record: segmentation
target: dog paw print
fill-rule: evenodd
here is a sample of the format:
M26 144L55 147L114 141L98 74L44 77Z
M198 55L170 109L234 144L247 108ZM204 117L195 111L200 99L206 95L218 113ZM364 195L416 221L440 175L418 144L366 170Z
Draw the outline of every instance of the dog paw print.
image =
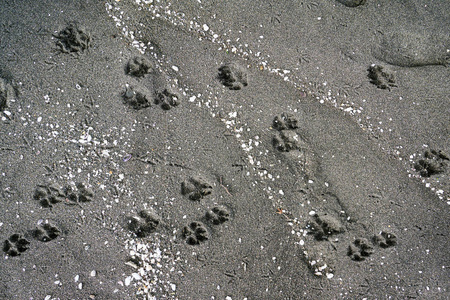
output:
M132 231L139 237L144 237L148 234L154 232L158 227L161 222L160 218L157 214L152 211L148 210L143 210L138 213L138 215L134 216L128 218L128 228Z
M22 234L15 234L11 235L4 243L3 250L7 255L12 256L17 256L26 251L29 247L30 242L21 235Z
M377 245L383 248L386 248L394 246L397 244L397 238L394 234L383 231L373 237L373 242Z
M94 196L94 192L89 188L84 185L86 184L81 183L77 183L76 186L78 190L78 201L81 202L88 202L92 201Z
M342 225L339 220L332 216L327 214L328 213L318 214L316 213L313 217L314 219L309 222L308 226L310 230L314 235L317 240L321 240L326 239L331 235L341 233L345 231L344 227Z
M66 201L66 204L74 204L78 203L78 195L71 186L66 186L64 189L64 193Z
M186 243L190 245L197 245L204 241L208 240L208 232L204 224L200 222L196 221L194 221L189 224L189 225L184 227L182 232L183 236L186 240Z
M77 189L73 191L72 187L68 186L62 189L56 184L48 185L39 185L35 190L33 197L36 200L40 202L43 207L53 207L53 205L62 202L69 205L73 205L82 202L88 202L92 201L94 194L92 190L88 188L82 183L77 183L76 185Z
M60 235L61 231L55 226L50 223L46 223L42 224L39 224L35 230L33 232L33 237L42 242L47 242L55 239Z
M139 110L145 108L150 107L153 99L150 92L144 88L137 88L130 86L127 85L125 91L122 96L123 96L123 102L136 110Z
M89 202L93 200L94 194L91 188L86 187L84 183L78 183L76 185L76 189L74 189L70 186L67 186L64 191L67 200L71 202L67 204L75 204L81 202Z
M242 67L234 63L229 63L231 64L226 64L220 67L218 70L219 71L218 78L222 83L223 85L227 87L231 90L239 90L248 85L248 76L246 70Z
M143 77L147 74L153 71L153 64L146 58L141 56L137 56L132 58L128 61L126 69L127 73L128 74L137 77Z
M162 109L167 110L169 110L173 107L177 107L180 103L180 99L181 99L179 95L168 90L169 89L164 89L163 91L157 92L157 94L154 100L155 105L159 105L160 104Z
M212 209L207 211L205 216L207 220L211 221L214 225L219 225L229 220L230 218L230 213L227 208L219 206L217 206L212 208Z
M372 246L367 239L363 238L358 238L349 246L348 250L348 254L352 260L359 261L363 261L373 253L373 248Z
M208 181L203 178L199 176L195 176L190 178L189 179L182 182L181 187L181 191L183 195L188 195L190 200L198 201L204 197L212 193L212 186Z
M94 195L93 191L89 188L88 188L82 183L77 183L76 185L76 189L74 189L70 186L66 186L64 190L65 199L68 201L64 202L69 205L73 205L78 204L81 202L88 202L92 201Z
M275 117L273 121L273 127L277 130L279 131L289 129L294 129L298 128L298 120L294 115L289 113L283 112L282 114Z
M378 65L373 64L369 67L368 72L369 72L368 76L370 80L371 83L375 85L379 88L382 89L386 89L390 90L392 86L393 87L396 87L394 75L387 72L383 71L383 67Z
M57 34L55 36L58 40L55 44L60 47L61 52L66 53L78 52L82 52L87 49L88 49L90 45L91 37L89 33L87 33L85 28L76 22L68 23L68 26Z
M62 189L58 186L54 184L50 185L40 185L35 189L33 197L35 200L39 201L42 206L45 207L51 207L55 204L64 201L66 197L66 195Z
M278 150L282 152L288 152L294 150L299 150L302 143L302 139L300 137L295 131L286 130L282 130L276 134L273 139L273 146Z
M447 165L447 163L450 159L449 155L440 150L438 151L432 149L424 151L424 159L420 159L415 165L415 169L419 172L422 177L428 177L445 172Z

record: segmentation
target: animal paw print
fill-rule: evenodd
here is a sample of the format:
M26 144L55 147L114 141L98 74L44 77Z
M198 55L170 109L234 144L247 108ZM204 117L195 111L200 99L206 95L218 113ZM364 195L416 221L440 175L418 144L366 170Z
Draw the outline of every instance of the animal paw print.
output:
M229 63L231 64L226 64L222 66L218 69L219 73L218 77L222 84L227 87L231 90L239 90L248 85L248 78L246 70L242 67L234 63Z
M85 28L76 22L71 22L66 28L61 31L55 36L58 40L55 44L60 47L61 52L65 53L78 52L82 52L87 49L88 49L90 45L91 37L89 33L87 33Z
M49 223L45 223L37 226L37 227L33 232L33 236L38 240L42 242L47 242L55 239L60 235L61 231L55 226Z
M91 202L94 196L92 189L88 188L82 183L77 183L76 186L78 190L78 201L81 202Z
M309 222L308 226L310 230L314 235L317 240L321 240L326 239L331 235L340 233L344 232L344 228L338 220L332 216L326 213L321 214L315 214L314 219Z
M88 188L82 183L76 183L77 191L75 191L69 186L62 189L58 186L54 184L50 185L39 185L36 189L33 196L34 199L39 201L43 207L53 207L54 204L61 202L71 205L81 202L88 202L92 201L94 194L92 190Z
M39 201L42 206L45 207L51 207L55 204L64 201L66 196L62 189L53 183L52 185L47 186L43 185L39 185L35 190L33 197L35 200Z
M157 93L154 102L157 105L161 104L161 108L165 110L169 110L173 107L178 106L180 103L180 96L177 94L173 93L167 89L165 89L162 91Z
M230 218L230 214L228 210L224 207L217 206L215 207L214 207L210 210L206 212L206 219L210 221L215 225L219 225L229 220Z
M394 234L383 231L373 237L373 242L377 245L383 248L386 248L394 246L397 244L397 238Z
M208 240L208 232L204 224L200 222L196 221L194 221L189 224L189 225L184 227L182 232L184 237L189 245L197 245L204 241Z
M357 238L349 247L348 251L348 255L350 256L352 260L359 261L363 261L373 253L373 248L372 246L367 239L363 238Z
M424 154L424 159L419 160L415 165L415 169L420 172L421 177L428 177L445 172L447 165L445 161L449 161L450 159L449 155L440 150L439 151L433 150L426 150Z
M183 181L181 185L181 191L183 195L188 195L190 200L198 201L202 198L212 193L212 185L209 183L203 178L199 176L195 176L186 181Z
M7 255L12 256L17 256L26 251L29 247L30 242L24 238L21 234L16 234L10 235L9 239L5 240L3 248L3 250Z
M93 197L94 194L92 190L88 188L82 183L78 183L76 184L77 190L73 190L71 186L67 186L64 190L65 199L67 200L66 204L71 205L79 204L81 202L88 202L92 201Z
M301 139L299 135L293 131L286 130L282 130L274 136L273 141L273 146L280 151L284 152L288 152L294 150L299 150L300 148Z
M370 80L371 83L376 85L378 88L382 89L386 89L390 90L392 86L393 87L397 87L397 85L395 85L395 80L394 75L387 72L383 71L383 67L378 65L373 64L369 67L368 72L369 72L368 76Z
M129 229L135 233L139 237L145 237L146 235L155 231L159 225L161 221L160 217L155 213L149 210L141 210L138 215L130 217L128 220L128 225Z
M127 74L137 77L143 77L147 74L150 73L153 69L153 65L149 60L144 57L138 56L136 56L129 60L129 61L127 65Z
M275 117L273 121L273 127L279 131L289 129L294 129L298 128L298 120L294 115L289 113L283 112L282 114Z
M152 97L150 92L144 88L139 88L139 89L131 86L127 86L125 91L122 96L123 96L124 103L130 106L136 110L139 110L151 106Z

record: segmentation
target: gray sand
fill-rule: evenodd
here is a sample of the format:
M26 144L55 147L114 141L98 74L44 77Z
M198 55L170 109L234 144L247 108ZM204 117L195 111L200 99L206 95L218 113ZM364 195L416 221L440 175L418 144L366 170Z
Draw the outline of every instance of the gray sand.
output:
M8 0L0 5L0 108L2 115L0 130L0 235L3 245L0 269L0 299L439 299L448 298L449 160L449 69L449 5L443 1L295 1L153 1L18 1Z

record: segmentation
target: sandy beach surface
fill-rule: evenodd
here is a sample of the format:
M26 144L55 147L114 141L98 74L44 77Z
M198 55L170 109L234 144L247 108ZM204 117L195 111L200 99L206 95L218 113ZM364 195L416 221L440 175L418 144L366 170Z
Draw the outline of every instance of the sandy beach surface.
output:
M450 1L397 1L325 0L306 1L124 0L35 1L3 0L0 4L0 230L2 248L0 270L0 299L433 299L449 298L449 250L450 68Z

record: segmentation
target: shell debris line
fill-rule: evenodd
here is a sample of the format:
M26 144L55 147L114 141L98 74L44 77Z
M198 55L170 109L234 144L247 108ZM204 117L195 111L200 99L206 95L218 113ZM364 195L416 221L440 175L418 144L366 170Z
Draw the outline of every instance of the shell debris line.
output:
M146 300L160 299L156 296L162 296L166 299L178 299L176 295L176 285L170 281L171 276L178 275L183 276L182 271L176 270L176 265L177 261L181 260L179 251L174 255L171 250L162 243L159 235L156 233L144 240L131 238L126 241L125 247L129 254L130 258L126 264L130 266L134 270L131 274L127 274L123 281L119 283L120 285L133 286L137 289L136 294Z

